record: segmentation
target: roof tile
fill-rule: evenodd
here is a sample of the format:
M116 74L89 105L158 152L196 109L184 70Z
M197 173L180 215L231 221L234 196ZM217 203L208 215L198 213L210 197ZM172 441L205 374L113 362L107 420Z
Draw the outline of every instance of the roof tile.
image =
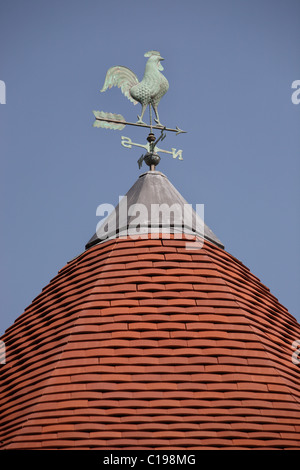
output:
M2 426L0 438L4 447L13 449L132 448L213 449L300 448L299 369L291 363L291 343L300 337L300 326L251 272L227 252L208 242L197 252L185 251L185 239L145 239L139 240L116 239L92 247L63 268L4 335L9 360L0 372L2 376L1 397Z

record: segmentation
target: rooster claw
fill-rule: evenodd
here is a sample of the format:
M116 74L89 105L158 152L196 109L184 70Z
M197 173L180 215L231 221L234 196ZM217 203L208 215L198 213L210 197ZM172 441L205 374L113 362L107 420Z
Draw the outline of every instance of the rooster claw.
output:
M137 118L138 116L138 120L136 124L142 124L146 125L146 123L140 118L142 117L138 115Z
M154 119L157 124L157 126L164 128L165 126L162 125L159 120L155 119Z

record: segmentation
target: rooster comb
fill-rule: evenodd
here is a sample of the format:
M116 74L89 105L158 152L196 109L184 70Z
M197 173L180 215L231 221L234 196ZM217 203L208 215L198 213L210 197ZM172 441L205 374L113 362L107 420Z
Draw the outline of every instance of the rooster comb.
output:
M150 56L155 55L160 56L160 52L152 50L153 51L149 51L144 54L144 57L152 57Z

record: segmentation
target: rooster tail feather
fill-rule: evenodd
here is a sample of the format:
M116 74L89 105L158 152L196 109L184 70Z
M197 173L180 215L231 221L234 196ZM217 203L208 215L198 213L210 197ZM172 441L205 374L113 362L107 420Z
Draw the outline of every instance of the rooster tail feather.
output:
M138 79L134 72L132 72L129 68L121 66L115 66L108 69L104 83L103 88L99 91L103 92L110 88L114 86L120 87L122 92L133 104L137 104L137 101L131 96L130 91L131 88L139 83Z

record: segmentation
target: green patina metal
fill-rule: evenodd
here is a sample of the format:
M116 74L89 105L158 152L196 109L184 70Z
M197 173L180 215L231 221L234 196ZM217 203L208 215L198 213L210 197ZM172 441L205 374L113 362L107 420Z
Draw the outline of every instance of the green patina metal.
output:
M114 130L122 130L126 125L147 128L161 130L165 131L174 132L178 135L181 133L185 133L187 132L181 129L176 126L176 128L169 128L156 125L150 125L143 123L135 123L126 121L122 115L118 114L108 113L101 111L93 111L96 120L93 125L94 127L111 129Z
M141 147L147 150L147 153L138 160L139 168L144 161L153 170L160 160L158 152L170 154L175 158L182 160L182 150L177 150L173 147L171 151L160 149L155 145L166 137L165 131L175 132L176 135L186 132L177 127L175 129L167 127L161 124L158 112L158 105L161 99L169 89L168 79L160 72L164 70L161 64L163 59L158 51L149 51L143 56L148 57L143 78L140 82L134 72L128 68L123 66L114 66L108 69L101 92L105 92L106 90L115 86L119 87L124 95L134 104L140 103L142 106L142 111L136 123L126 121L122 115L100 111L93 111L95 118L94 127L116 130L122 130L126 125L150 128L150 132L147 138L148 144L145 145L134 143L127 137L122 137L122 145L127 148L134 146ZM143 120L144 114L147 107L149 105L150 124L146 124ZM162 135L156 140L152 129L159 129ZM152 109L154 110L155 116L155 125L153 125L152 118Z

